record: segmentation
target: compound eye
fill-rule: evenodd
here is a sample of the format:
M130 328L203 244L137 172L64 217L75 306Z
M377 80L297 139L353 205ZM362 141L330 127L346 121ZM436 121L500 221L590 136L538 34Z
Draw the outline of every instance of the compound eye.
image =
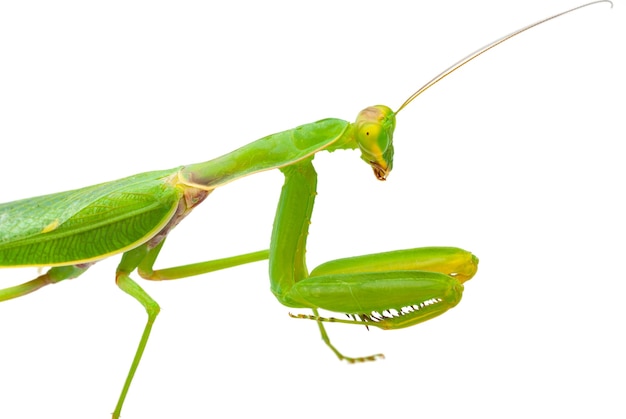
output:
M385 136L381 136L381 132L382 128L380 124L376 123L364 123L359 128L359 142L363 150L374 155L380 155L385 151L388 145Z
M371 138L376 138L378 135L380 131L380 125L378 124L368 123L363 125L361 128L361 135L366 138L370 137Z

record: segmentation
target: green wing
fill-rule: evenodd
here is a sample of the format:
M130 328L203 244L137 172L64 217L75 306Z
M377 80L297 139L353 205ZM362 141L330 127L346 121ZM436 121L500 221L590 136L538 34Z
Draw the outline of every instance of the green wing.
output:
M119 180L79 189L12 202L0 205L0 266L45 266L81 263L100 259L142 243L161 229L172 216L183 193L167 179L180 169L176 169L143 173Z

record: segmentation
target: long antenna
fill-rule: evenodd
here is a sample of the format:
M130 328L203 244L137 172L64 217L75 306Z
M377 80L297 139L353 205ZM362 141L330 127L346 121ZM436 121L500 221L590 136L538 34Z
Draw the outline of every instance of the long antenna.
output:
M398 113L417 97L429 88L438 82L464 65L486 52L500 44L534 27L551 20L585 7L600 3L609 3L613 7L612 1L608 0L599 0L582 5L541 20L517 30L493 42L486 45L465 57L442 72L427 83L410 96L398 109L394 114Z

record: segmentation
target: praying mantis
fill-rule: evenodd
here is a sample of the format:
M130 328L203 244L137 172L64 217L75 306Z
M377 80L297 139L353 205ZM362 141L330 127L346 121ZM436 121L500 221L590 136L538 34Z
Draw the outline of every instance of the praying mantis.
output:
M302 229L307 227L302 227L298 230L292 230L291 227L280 227L279 218L287 222L292 223L298 221L307 221L310 216L310 212L311 208L299 208L299 210L304 211L304 215L298 216L296 214L296 208L286 204L289 208L289 211L282 211L277 219L277 223L275 225L275 232L273 237L275 237L277 244L273 247L274 257L271 256L272 249L270 249L270 260L280 261L284 254L295 254L299 252L302 253L304 250L304 244L300 239L296 240L293 236L289 239L290 233L296 234L299 237L306 236L306 230ZM299 180L294 180L287 187L288 192L284 192L284 200L287 201L293 196L299 196L300 192L306 196L312 196L314 192L310 187L311 182L310 179L315 176L311 173L311 166L307 163L295 163L291 165L287 166L286 165L284 170L288 171L293 168L295 173L288 172L287 176L290 179L301 179ZM327 275L336 282L338 275L343 275L350 267L350 269L356 266L362 267L371 263L376 266L380 266L381 258L385 263L389 263L397 267L392 270L397 271L399 265L394 265L397 262L391 262L391 258L395 256L400 256L400 263L406 263L408 257L406 253L401 253L397 254L378 254L375 258L357 259L353 259L341 262L342 266L334 267L331 265L322 265L322 269L329 269L324 275ZM430 253L430 254L427 258L423 259L428 264L432 263L431 255L433 254L448 261L455 259L458 256L469 259L469 263L462 263L461 267L469 269L466 273L458 273L456 266L451 272L446 264L441 265L435 264L435 267L445 267L447 273L454 273L457 278L459 277L463 279L472 275L476 267L476 263L472 256L465 252L457 249L431 249L424 250L416 250L418 256ZM204 179L203 177L211 177L207 174L202 174L202 170L205 169L211 170L215 168L215 166L206 166L201 164L199 165L195 165L187 166L184 172L168 172L161 177L167 177L171 176L175 173L183 173L181 182L188 186L190 186L195 189L189 193L189 197L185 196L185 200L188 200L192 202L196 199L201 199L202 193L195 190L203 191L202 186L205 185L204 181L199 183L195 180L190 180L184 176L197 175ZM387 175L391 167L387 160L391 160L388 158L381 158L381 155L375 155L371 153L370 147L366 147L363 151L367 157L366 160L370 163L377 178L384 179ZM44 235L51 235L61 230L63 223L57 220L63 217L56 217L46 222L41 218L37 218L43 222L43 224L37 227L39 232ZM361 124L366 125L372 123L366 118L371 118L373 113L374 119L389 117L391 114L389 108L378 107L373 109L366 110L363 116L366 120ZM347 322L365 323L372 326L379 326L379 321L375 318L366 313L358 313L351 313L355 314L357 318L348 319ZM274 266L270 269L274 269L278 276L282 275L291 267L296 268L301 271L300 274L305 271L303 260L294 264L285 259L284 262L289 265L281 267ZM258 260L266 258L269 255L264 251L244 256L242 260L228 262L225 264L234 264L238 262ZM145 300L145 296L141 296L139 291L131 288L135 285L131 285L127 277L123 278L123 284L130 293ZM281 244L277 243L283 239L293 242L296 252L293 249L289 251L280 250ZM457 282L452 281L447 278L443 278L437 274L433 278L441 278L443 283L452 284L453 289L458 286ZM294 297L290 294L289 299L281 301L290 305L297 305L302 304L302 301L294 301ZM380 311L386 311L382 307L378 307L378 310L373 310L385 317L394 316L390 312L384 313L380 313ZM3 295L11 297L21 295L19 291L13 289L9 292ZM320 322L320 318L317 317L316 308L312 307L315 313L313 320L317 321L323 333L323 323ZM430 301L436 304L432 304L433 309L438 310L440 306L436 305L442 303L444 299L441 301ZM120 403L116 409L116 412L114 416L119 416L121 409L121 403L124 399L120 399ZM312 270L311 274L313 277L322 276L321 271ZM308 192L302 191L298 188L308 184L309 186ZM280 281L276 281L276 287L281 288L285 288L284 284ZM156 245L155 249L160 249L160 245L164 242L162 241L158 243L151 243L151 245ZM280 298L284 298L281 290L275 290ZM344 300L340 299L338 307L330 307L333 308L341 308ZM400 319L408 317L412 317L407 314L406 316L399 316L395 315L394 317ZM346 141L346 147L350 147L353 145L351 141ZM416 266L412 266L407 272L412 272L416 270ZM303 282L299 280L295 281L292 280L288 281L290 287L292 282L299 283ZM415 277L421 279L427 278L426 279L430 278L430 275ZM332 138L336 138L339 142L342 137L337 134ZM37 262L38 263L30 262L34 264L49 265L49 263ZM427 313L426 316L430 316L427 306L426 309L421 311ZM78 196L85 196L86 191L81 191ZM157 250L150 254L155 257L159 250ZM193 273L198 273L202 271L202 268L193 271ZM375 266L368 266L368 270L374 270ZM373 358L376 356L364 357L362 360ZM76 211L71 209L68 209L70 212L70 219L73 213L71 211ZM304 292L308 295L314 293L311 291ZM337 310L340 311L354 311L346 309ZM70 275L70 276L77 273L83 273L74 271ZM132 259L134 253L126 258ZM377 145L372 148L383 148ZM453 297L450 301L457 302ZM136 360L140 359L141 355L138 351L139 356ZM165 216L161 215L161 219L165 219ZM158 228L154 228L150 231L158 230ZM129 252L134 252L134 250L130 248ZM150 266L146 265L145 267L149 270ZM409 102L414 98L412 96L409 100ZM302 175L302 179L296 177ZM176 271L175 275L182 271ZM363 278L359 278L359 282L363 280ZM388 320L382 319L383 323ZM56 273L62 271L60 268ZM244 150L244 156L246 155L246 151ZM160 228L165 225L160 224ZM298 294L303 294L300 290ZM391 324L391 328L396 325ZM317 307L318 303L313 304ZM118 186L122 183L116 183ZM87 259L81 259L82 262ZM432 297L437 299L441 297ZM340 357L343 355L337 353ZM237 172L241 173L238 168ZM395 113L399 113L398 109ZM68 216L64 212L64 216ZM449 251L449 255L445 253ZM407 311L411 311L410 307ZM419 309L415 312L419 313ZM175 185L180 187L180 184ZM82 270L82 267L77 268ZM440 283L436 288L439 288ZM419 252L426 252L423 254ZM378 280L377 276L374 277ZM322 307L321 303L319 306Z

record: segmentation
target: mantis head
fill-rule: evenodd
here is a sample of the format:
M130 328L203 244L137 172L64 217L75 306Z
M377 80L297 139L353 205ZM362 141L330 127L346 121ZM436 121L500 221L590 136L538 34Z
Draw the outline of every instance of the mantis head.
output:
M361 158L371 165L378 180L384 181L391 171L393 163L393 146L392 142L396 121L396 115L417 97L425 91L452 73L479 56L504 42L534 27L579 9L600 3L607 3L613 6L611 0L597 0L571 9L541 20L517 30L486 45L457 62L433 78L409 97L395 112L386 106L382 105L371 106L361 111L358 115L355 124L355 138L362 153Z
M395 118L395 114L389 107L382 105L377 105L366 108L358 114L355 124L355 136L359 147L361 151L361 158L373 168L374 173L378 180L384 181L392 169L393 163L393 134L396 122Z

